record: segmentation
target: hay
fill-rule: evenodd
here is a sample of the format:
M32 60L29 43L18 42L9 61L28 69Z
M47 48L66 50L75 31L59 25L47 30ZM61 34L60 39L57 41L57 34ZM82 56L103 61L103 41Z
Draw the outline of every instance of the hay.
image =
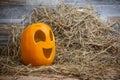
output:
M119 32L118 32L112 28L113 24L108 25L100 20L100 18L96 16L96 15L93 8L85 7L78 7L78 6L61 3L60 5L54 7L46 6L41 6L41 5L37 8L35 8L30 16L31 20L31 23L42 22L46 23L46 24L50 25L54 32L56 41L56 45L57 49L55 61L54 61L53 65L49 66L43 66L36 68L30 66L32 65L24 66L20 56L20 49L19 45L20 41L20 36L22 31L17 27L13 27L12 31L11 38L12 41L9 41L7 47L1 49L0 68L0 74L9 74L14 73L12 74L18 75L16 74L28 75L31 73L49 73L56 74L71 75L80 79L87 79L94 80L98 79L102 80L107 79L118 79L120 75L119 76L120 68L120 45L119 43L120 39Z

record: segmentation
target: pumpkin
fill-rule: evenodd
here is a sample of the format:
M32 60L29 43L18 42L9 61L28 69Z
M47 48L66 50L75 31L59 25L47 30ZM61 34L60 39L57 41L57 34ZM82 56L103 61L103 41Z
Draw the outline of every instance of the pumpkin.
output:
M23 61L26 65L30 64L34 66L49 65L53 62L55 55L56 48L55 46L55 42L54 35L50 27L44 23L36 23L29 25L23 32L21 38L20 49L21 47L21 56L23 60Z

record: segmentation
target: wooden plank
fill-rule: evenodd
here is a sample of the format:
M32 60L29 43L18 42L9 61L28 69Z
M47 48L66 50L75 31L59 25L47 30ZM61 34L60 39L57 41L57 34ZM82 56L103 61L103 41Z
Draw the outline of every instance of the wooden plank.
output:
M0 0L0 5L25 5L26 4L26 0Z
M0 25L1 26L3 27L0 27L0 47L5 46L10 38L11 32L13 29L11 28L16 28L17 26L18 30L19 28L21 32L22 31L24 27L23 25L23 27L19 25L14 26L16 27L12 26L12 27L9 25L2 25L4 26Z
M0 27L0 35L9 35L11 32L11 27Z
M108 16L108 21L111 22L119 22L120 24L120 16Z
M0 36L3 35L3 36L6 35L10 35L11 33L12 27L13 29L14 25L13 27L9 26L10 25L6 26L3 26L3 28L0 24L1 28L0 26ZM14 27L16 27L21 30L25 28L23 27L25 26L17 25Z
M0 47L5 46L7 43L9 38L10 32L10 28L8 27L3 27L5 26L1 27L0 28Z

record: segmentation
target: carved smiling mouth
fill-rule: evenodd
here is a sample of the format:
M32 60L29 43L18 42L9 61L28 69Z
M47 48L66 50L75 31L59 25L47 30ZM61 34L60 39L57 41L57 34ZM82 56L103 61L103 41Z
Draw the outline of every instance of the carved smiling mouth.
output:
M49 49L43 48L43 52L45 57L48 58L50 57L52 50L52 48L47 48Z

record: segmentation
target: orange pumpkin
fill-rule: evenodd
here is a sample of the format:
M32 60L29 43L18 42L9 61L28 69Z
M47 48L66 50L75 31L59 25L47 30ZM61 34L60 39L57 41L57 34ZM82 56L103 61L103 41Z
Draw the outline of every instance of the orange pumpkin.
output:
M56 47L55 46L55 42L54 35L50 27L47 25L43 23L37 23L30 25L24 30L22 34L20 46L21 48L21 54L23 61L26 65L30 64L34 66L46 65L50 65L53 61L55 56Z

